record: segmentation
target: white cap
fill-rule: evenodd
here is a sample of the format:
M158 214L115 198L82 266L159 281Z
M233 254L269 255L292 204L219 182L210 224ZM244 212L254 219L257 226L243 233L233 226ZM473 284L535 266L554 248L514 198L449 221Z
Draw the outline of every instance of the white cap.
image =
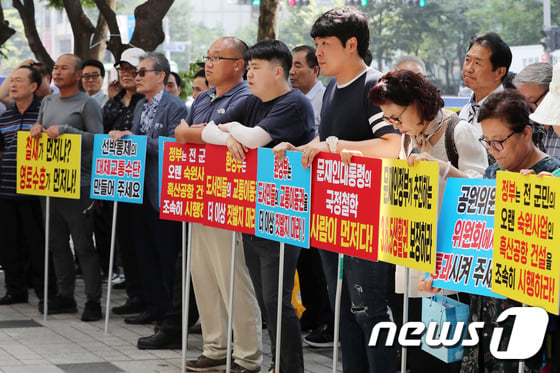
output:
M117 66L121 63L124 62L128 63L134 67L136 67L139 63L140 57L146 54L147 53L143 50L139 48L129 48L124 51L121 55L121 56L120 60L113 65Z
M538 106L534 113L530 114L530 119L538 123L545 125L556 125L560 126L560 64L556 64L553 68L552 80L549 86L549 91Z

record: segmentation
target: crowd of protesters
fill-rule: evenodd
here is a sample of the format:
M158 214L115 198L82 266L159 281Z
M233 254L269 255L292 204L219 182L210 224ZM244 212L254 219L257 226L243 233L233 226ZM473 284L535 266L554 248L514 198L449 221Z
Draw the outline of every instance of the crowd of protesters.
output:
M513 89L503 87L512 59L510 47L495 33L482 33L471 37L462 70L464 84L474 92L459 114L446 109L438 88L427 80L423 61L410 55L398 60L393 70L384 74L368 66L371 59L368 49L371 38L367 18L354 8L335 8L319 16L309 31L316 47L303 45L290 50L282 41L264 40L250 47L236 37L222 37L209 46L204 65L192 81L194 103L189 108L177 97L184 83L162 54L134 48L126 49L114 65L119 79L110 83L107 94L101 89L106 72L103 63L66 53L58 57L51 72L34 61L25 61L0 85L0 99L7 107L0 117L0 264L4 272L6 292L0 300L0 305L28 302L28 289L32 287L39 301L39 311L51 314L79 312L74 296L76 272L83 276L87 301L80 316L84 322L102 319L101 294L103 276L119 280L122 267L125 281L113 286L127 291L126 303L105 311L124 316L125 324L157 324L153 334L137 340L140 349L172 349L181 347L181 224L159 218L158 189L158 137L173 137L180 143L225 145L235 158L242 161L248 148L269 147L281 159L286 150L302 151L302 165L309 168L318 152L338 153L346 163L354 156L407 159L410 166L425 160L439 163L440 185L444 187L447 177L495 178L497 169L524 173L549 173L559 168L560 72L547 63L530 64L513 78ZM304 373L303 342L313 347L332 347L338 256L332 252L286 245L283 289L277 289L280 256L277 242L193 223L192 228L192 280L189 331L202 333L203 351L197 359L186 361L186 371L213 371L226 369L230 268L235 267L232 372L261 372L263 327L268 326L274 364L267 370L274 373L278 291L282 292L282 335L279 352L281 372ZM399 363L397 346L368 346L372 326L383 321L401 322L404 271L398 266L346 256L344 260L340 312L340 338L343 372L397 372ZM16 194L17 131L29 131L32 137L82 134L81 195L77 200L53 198L50 210L49 279L48 300L43 297L45 199ZM93 139L96 133L107 133L115 140L127 135L147 136L144 200L141 204L118 204L116 265L109 269L112 205L91 199L89 194ZM418 349L411 349L408 360L409 372L518 372L519 360L496 360L488 351L489 342L483 338L482 344L466 349L463 360L449 365ZM515 301L460 293L461 300L470 304L470 321L485 320L487 329L495 327L498 311L520 305ZM547 342L537 357L525 362L525 371L558 370L558 319L550 315ZM410 320L420 320L420 298L439 291L421 272L410 271ZM291 303L297 268L304 314L299 319ZM232 238L237 241L236 257L229 255ZM326 88L319 79L320 73L331 78Z

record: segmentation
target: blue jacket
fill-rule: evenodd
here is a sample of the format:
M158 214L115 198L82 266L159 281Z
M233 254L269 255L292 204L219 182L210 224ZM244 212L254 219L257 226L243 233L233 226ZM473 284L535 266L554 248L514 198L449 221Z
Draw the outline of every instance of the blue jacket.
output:
M180 123L181 119L185 118L187 114L187 109L184 102L179 98L164 90L163 94L155 115L154 120L155 124L147 135L147 148L144 187L145 196L144 200L146 203L146 197L156 211L159 211L159 197L158 188L159 184L158 161L158 156L159 152L158 145L158 137L163 136L175 138L175 129ZM137 104L134 113L133 125L131 131L135 134L140 134L140 121L142 112L147 99L143 97Z

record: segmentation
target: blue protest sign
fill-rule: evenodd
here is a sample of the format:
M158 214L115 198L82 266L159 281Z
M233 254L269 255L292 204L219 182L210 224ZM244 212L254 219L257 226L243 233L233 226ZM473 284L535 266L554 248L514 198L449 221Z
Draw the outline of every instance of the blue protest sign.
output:
M436 257L436 269L433 286L453 290L494 297L502 297L490 291L492 272L492 254L494 230L494 211L496 191L495 180L469 179L462 179L448 178L439 218Z
M109 135L95 134L94 141L91 178L90 198L94 199L141 204L143 199L146 147L146 136L126 136L118 140L113 140Z
M305 169L301 166L301 153L288 151L284 159L280 161L274 156L271 149L259 148L258 153L257 189L255 233L256 236L301 247L308 248L309 244L311 188L311 168Z

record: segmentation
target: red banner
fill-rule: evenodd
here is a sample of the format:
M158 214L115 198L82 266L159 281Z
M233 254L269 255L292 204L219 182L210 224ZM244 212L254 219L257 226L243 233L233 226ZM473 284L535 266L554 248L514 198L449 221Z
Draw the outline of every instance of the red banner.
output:
M379 206L382 160L362 157L353 157L350 165L345 165L340 159L340 155L327 153L321 153L315 158L313 166L311 213L312 217L311 236L311 246L377 262L379 215Z
M255 207L257 164L257 150L249 150L243 162L234 159L226 147L207 144L206 149L207 159L206 168L204 202L207 209L204 224L210 226L246 233L255 234Z
M162 182L160 212L160 218L170 220L202 223L205 215L204 202L205 160L206 149L204 145L186 144L182 145L174 142L164 142Z

